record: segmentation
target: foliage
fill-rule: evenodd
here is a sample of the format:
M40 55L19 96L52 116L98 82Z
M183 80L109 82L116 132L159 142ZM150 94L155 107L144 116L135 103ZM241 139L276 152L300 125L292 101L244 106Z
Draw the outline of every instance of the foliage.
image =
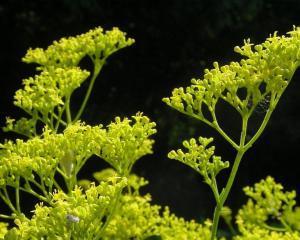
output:
M234 240L275 239L300 239L300 208L295 206L296 192L284 192L283 187L271 177L243 190L250 199L239 211L236 217L238 235L232 224L232 213L229 207L224 206L237 172L240 161L247 150L254 144L265 128L270 117L299 64L300 29L296 28L289 33L289 37L278 37L276 33L261 44L253 47L247 39L243 47L236 47L235 50L246 58L221 67L215 62L213 70L205 70L204 80L192 80L192 85L185 89L181 88L174 89L172 97L163 99L167 104L185 114L200 120L217 130L232 146L237 152L227 184L220 190L217 183L217 175L223 170L229 168L230 161L224 161L218 156L214 156L215 146L209 146L214 139L202 137L183 141L186 152L180 149L171 151L168 156L189 166L203 176L205 182L212 189L216 202L213 221L208 219L202 223L187 221L171 213L168 207L163 208L151 203L151 195L140 195L140 188L146 185L148 181L132 173L132 168L136 161L152 151L153 141L150 137L156 133L156 124L143 114L138 113L130 118L117 118L106 126L101 125L91 126L80 119L89 99L94 83L107 59L111 54L132 44L135 40L128 38L117 28L107 31L97 28L81 35L56 41L46 49L29 49L22 61L37 64L38 75L23 80L23 88L16 91L14 104L26 112L27 117L16 120L7 117L6 131L12 131L24 136L15 140L6 140L0 147L0 197L12 212L0 214L4 222L0 222L0 239L16 240L21 239L84 239L123 240L136 239L190 240L226 239L222 236L217 236L219 218L224 217ZM232 107L240 114L242 121L240 142L236 143L219 125L215 110L219 101L224 101ZM258 131L250 140L246 140L248 121L256 108L266 98L269 102L265 116ZM94 181L84 179L78 180L78 173L92 156L109 164L110 168L93 173ZM90 82L80 107L75 112L71 105L72 94L85 80ZM38 200L31 215L23 211L23 204L20 197L23 193L30 194ZM90 58L94 68L92 73L79 67L84 57ZM241 88L245 90L245 94L240 93ZM7 220L14 220L10 225ZM209 117L204 108L208 109Z

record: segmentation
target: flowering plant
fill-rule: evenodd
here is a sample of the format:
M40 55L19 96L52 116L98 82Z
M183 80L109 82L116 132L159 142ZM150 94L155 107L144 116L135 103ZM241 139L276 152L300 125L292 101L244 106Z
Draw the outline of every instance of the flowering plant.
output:
M212 189L216 202L216 206L213 220L207 220L201 224L194 221L186 221L170 213L169 209L152 204L150 194L141 195L139 189L149 183L145 179L132 173L132 167L142 156L152 153L153 141L150 137L156 133L156 124L140 112L130 118L117 117L107 126L100 125L90 126L80 119L85 109L95 81L109 56L120 49L131 45L135 42L116 27L106 32L100 27L83 34L55 41L46 49L29 49L22 61L37 64L38 75L23 80L23 88L15 92L14 104L26 112L26 117L18 119L7 118L7 125L2 129L22 135L17 140L7 140L0 145L0 197L7 206L10 212L2 211L0 215L0 239L16 240L69 239L103 240L156 239L176 240L217 239L218 222L221 216L228 225L236 240L259 239L300 239L300 209L295 207L295 192L284 192L282 186L269 177L252 187L246 187L245 192L250 199L239 211L236 218L239 234L235 233L232 224L231 210L224 206L243 156L259 137L265 128L270 117L299 64L300 29L295 28L288 37L279 37L275 34L262 44L253 47L247 40L244 47L234 49L247 58L239 62L233 62L222 67L214 62L214 69L205 71L204 80L192 80L192 85L185 89L181 88L175 89L171 97L163 99L167 104L185 114L198 119L217 130L233 147L237 152L228 182L221 190L218 186L216 177L223 170L229 168L231 161L224 161L218 156L214 155L213 139L202 137L182 142L187 151L180 150L169 152L169 158L178 160L190 166L204 177L204 181ZM216 106L221 99L230 105L240 114L242 121L240 141L236 143L220 126L216 114ZM246 142L247 124L256 107L268 98L268 105L264 119L256 134ZM78 174L86 163L93 156L108 163L111 167L92 174L95 180L78 179ZM72 93L86 81L90 82L79 109L75 109L72 105ZM38 202L31 213L24 212L23 194L29 194L36 198ZM89 58L93 64L93 72L79 68L82 58ZM246 89L244 97L238 93L240 89ZM205 106L208 110L209 116L204 111Z
M162 99L165 103L180 112L203 122L214 129L236 150L236 154L227 183L224 187L219 188L216 178L220 171L229 167L231 161L222 161L220 157L214 155L214 146L207 147L214 140L211 138L205 138L201 137L197 140L193 138L191 140L182 142L186 152L180 149L169 153L169 158L178 160L191 167L201 174L204 178L204 182L209 185L214 195L216 203L213 220L211 240L216 238L219 219L238 170L239 165L245 153L250 149L260 136L264 130L283 93L290 82L294 73L300 64L300 28L295 28L289 32L289 36L278 36L276 32L272 35L262 44L256 45L251 44L249 39L244 42L244 46L233 49L244 57L240 62L232 62L227 65L221 66L216 62L213 63L214 68L210 70L205 69L204 80L192 79L191 85L186 88L175 88L172 93L171 97ZM232 107L239 115L241 119L241 125L240 138L238 142L234 141L230 135L223 130L220 124L215 110L220 102L224 102ZM258 130L250 140L246 138L248 131L248 123L253 114L262 102L266 109L265 115ZM273 182L269 179L266 183Z

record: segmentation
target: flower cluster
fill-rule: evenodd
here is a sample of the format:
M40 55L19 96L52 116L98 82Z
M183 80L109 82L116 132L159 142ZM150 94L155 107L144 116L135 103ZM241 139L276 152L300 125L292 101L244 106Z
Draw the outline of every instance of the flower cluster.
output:
M11 215L0 214L1 218L14 219L16 226L9 229L7 224L0 222L0 238L10 239L90 239L104 239L108 232L107 227L123 203L130 209L134 209L135 204L131 201L127 205L121 200L125 198L123 188L127 186L128 197L134 196L139 199L139 188L148 182L131 173L132 166L141 157L152 152L153 140L149 137L156 132L155 123L141 113L131 117L122 119L118 117L105 128L101 125L95 126L90 126L79 120L85 107L95 81L108 56L116 51L132 44L134 40L126 38L124 33L116 28L105 32L100 27L83 34L75 37L65 38L55 42L45 50L39 48L29 50L23 60L28 63L37 63L39 75L23 80L24 88L19 90L15 93L15 105L26 111L29 117L16 120L7 117L7 125L4 130L19 133L28 137L28 139L9 140L0 145L0 197L11 210ZM89 77L90 73L78 67L79 62L86 56L91 58L94 68L86 94L76 115L72 118L71 103L71 94ZM110 164L113 169L105 170L94 174L97 184L87 180L77 181L78 173L92 155L98 156ZM31 218L24 215L20 201L20 192L26 192L38 198L41 202L35 206L34 214ZM132 226L131 233L139 237L143 233L135 231ZM131 227L136 219L129 219ZM137 221L139 225L145 224L147 218L142 222ZM148 202L149 198L145 197L144 202ZM13 188L15 196L11 197ZM43 127L42 133L37 132Z
M45 206L41 204L36 205L33 216L30 220L23 215L15 220L17 226L9 231L7 235L8 239L20 239L24 240L35 239L37 240L44 239L99 239L102 235L102 228L105 223L105 218L112 212L111 204L118 193L126 186L127 182L125 178L119 178L115 184L104 182L97 186L93 185L87 190L84 193L80 188L76 188L68 195L61 191L54 194L51 206Z
M29 63L35 63L39 64L38 69L41 70L54 68L67 68L77 66L82 58L89 56L94 61L102 61L110 55L118 50L133 44L134 40L130 38L127 39L125 33L121 32L118 28L113 28L112 30L104 32L102 28L98 27L86 33L73 37L63 38L58 41L54 41L46 50L39 48L33 49L29 49L26 55L23 59L24 62Z
M127 182L128 192L133 195L139 195L139 189L149 183L147 180L142 177L140 177L135 174L131 173L127 178ZM109 181L114 178L120 176L114 169L110 168L107 168L97 172L93 172L93 176L99 183L103 181ZM80 184L85 188L89 187L91 183L92 182L86 179L82 179L84 180L80 180Z
M76 165L78 172L80 168L90 156L100 151L100 145L105 133L105 130L101 129L101 126L92 127L79 122L68 126L63 133L59 134L53 133L46 128L41 136L32 138L26 141L19 139L15 142L9 141L1 145L1 150L0 154L1 158L0 167L1 185L7 184L8 185L14 186L18 176L28 180L33 179L38 175L44 182L49 184L54 177L57 167L60 165L65 173L70 175Z
M25 141L19 139L15 142L9 141L1 145L1 149L0 154L1 158L0 167L1 185L6 185L15 186L19 176L29 180L39 176L41 180L53 185L53 181L57 168L67 177L77 175L79 171L88 159L93 155L98 155L112 165L120 175L128 175L133 164L141 157L152 152L152 146L154 141L148 138L156 132L154 123L140 113L132 117L133 120L126 118L122 121L118 118L105 129L100 125L92 127L88 125L78 122L67 126L62 134L54 133L50 129L45 129L42 136L38 136Z
M248 226L249 229L252 225L264 226L267 221L271 219L279 221L283 221L286 212L291 212L295 204L296 204L295 199L296 195L295 191L289 192L283 192L283 188L281 184L277 184L272 177L268 177L264 180L262 180L253 187L248 187L244 188L245 194L250 198L247 203L239 212L237 217L237 221L238 225L243 227Z
M157 205L151 205L150 202L151 198L149 195L141 196L123 195L120 201L120 207L117 212L117 213L111 221L106 230L105 236L105 240L115 239L116 240L139 239L145 239L156 236L158 239L171 240L177 239L180 240L198 240L200 235L202 240L209 240L210 236L210 229L211 223L208 219L204 224L197 223L194 221L186 221L182 218L178 218L173 214L166 207L161 215L161 207Z
M200 236L202 240L209 240L211 236L211 226L212 224L210 220L206 220L202 225L198 223L193 220L189 221L186 221L182 218L177 217L173 214L170 213L168 208L166 208L163 214L162 220L162 224L157 228L157 230L162 238L162 239L171 240L177 239L180 240L187 240L185 239L198 240ZM225 240L224 238L220 238L219 240Z
M298 232L281 232L273 231L258 227L253 228L255 229L244 231L245 230L241 230L241 235L234 237L234 240L280 240L299 240L300 238L300 236Z
M56 41L45 50L40 48L33 49L29 49L23 61L27 63L34 63L38 64L37 70L42 71L37 75L23 80L24 87L16 92L14 98L14 104L22 109L32 117L28 119L23 118L17 122L8 119L6 130L16 131L18 133L26 134L26 136L32 136L36 133L35 128L38 120L48 126L53 130L57 130L61 124L65 125L70 122L79 120L86 103L95 80L108 57L115 52L134 43L134 39L126 38L126 34L117 28L105 32L99 27L86 33L73 37L66 38ZM90 75L89 71L80 69L78 65L85 56L91 57L94 67L93 74L90 79L90 85L83 103L74 120L71 115L70 104L71 95ZM27 128L21 130L20 131L20 125Z
M27 79L23 80L24 89L16 90L14 104L28 112L32 113L34 110L41 113L45 115L50 112L54 111L55 107L64 105L64 99L70 97L73 91L80 86L83 81L86 80L90 73L77 67L67 68L68 69L61 68L57 68L51 72L46 70L37 75L33 78L31 77Z
M4 131L9 132L9 131L17 133L28 137L32 137L36 135L36 123L37 119L33 119L33 118L30 119L23 117L16 121L16 120L9 117L7 117L6 120L6 126L4 127L3 128Z
M117 117L114 122L108 125L107 130L107 134L104 142L102 142L101 149L99 156L109 163L120 175L128 176L133 165L138 159L147 154L152 153L152 146L154 141L148 138L152 135L157 132L155 128L156 124L150 121L148 117L144 116L140 113L139 113L131 120L125 117L122 121L121 118Z
M300 237L297 219L299 219L299 211L293 209L296 203L295 199L296 195L295 191L288 192L284 192L281 184L276 183L272 177L268 177L264 180L262 180L254 185L254 187L248 187L244 188L245 194L250 198L246 204L239 211L236 220L241 236L236 237L237 240L252 239L284 239L293 240L291 239L299 240Z
M147 180L134 174L130 174L127 179L127 191L120 196L119 203L116 208L116 212L110 221L104 233L103 239L108 240L113 239L117 240L140 239L150 239L154 238L171 240L175 239L184 240L189 239L196 240L200 235L202 240L209 240L211 223L209 219L202 224L192 221L186 221L182 218L177 217L169 211L168 207L162 209L160 206L151 204L151 198L150 194L142 195L139 193L140 188L148 184ZM108 168L93 174L94 178L100 183L108 181L112 181L119 176L115 170ZM88 190L93 184L87 180L83 180L83 183Z
M203 80L192 79L191 86L185 88L174 88L171 98L164 98L163 101L179 111L202 120L207 119L203 110L205 105L213 115L217 102L222 99L236 109L240 114L251 113L256 106L266 98L270 98L270 105L273 109L300 63L300 28L295 28L289 33L290 37L279 37L276 33L268 38L264 43L254 46L248 39L242 47L235 47L235 51L245 57L239 62L232 62L227 65L221 66L216 62L213 64L214 68L210 70L206 69ZM244 91L244 94L240 93Z
M208 185L212 185L212 179L214 179L221 170L229 167L229 161L223 162L219 156L214 155L215 146L207 147L213 140L213 138L207 138L199 137L199 145L194 137L188 141L184 141L183 146L189 151L185 153L180 149L176 151L172 150L167 156L171 159L175 159L189 166L195 170L203 176L205 181Z

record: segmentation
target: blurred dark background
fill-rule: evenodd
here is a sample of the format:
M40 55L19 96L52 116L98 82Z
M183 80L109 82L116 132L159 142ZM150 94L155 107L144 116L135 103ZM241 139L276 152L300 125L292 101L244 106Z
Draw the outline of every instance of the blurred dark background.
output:
M142 158L135 166L134 172L148 179L151 183L143 190L152 194L154 203L170 206L173 212L188 219L200 219L211 217L214 205L212 194L197 173L183 164L167 158L167 153L172 149L178 149L182 140L201 135L206 137L215 136L216 152L226 160L232 161L234 153L229 145L210 129L200 122L188 118L166 106L161 100L164 96L170 96L173 87L187 86L192 78L202 78L204 68L210 68L213 61L219 61L221 65L240 58L233 51L233 47L242 44L244 38L250 38L255 43L259 43L275 31L284 34L300 23L300 4L298 0L222 0L166 0L162 1L146 0L62 0L58 1L26 0L2 0L0 4L0 29L1 33L0 44L0 124L4 126L5 116L19 117L24 115L22 111L13 106L13 94L20 87L22 79L34 74L34 66L24 64L20 61L29 47L46 47L53 41L65 36L80 34L98 26L108 29L117 26L137 41L133 46L122 50L109 58L107 64L98 78L83 119L89 124L108 123L116 116L130 116L141 110L157 123L158 132L155 136L154 154ZM259 140L245 156L227 204L235 210L245 201L242 191L243 186L251 184L271 174L278 181L283 183L287 189L295 189L300 192L299 164L298 149L300 142L300 77L298 71L276 110L265 132ZM219 116L223 120L225 129L233 136L237 136L240 123L230 109L225 108L219 110ZM104 166L97 160L92 160L82 173L82 178ZM263 107L256 112L250 127L250 135L256 128L265 111ZM227 177L228 170L220 174L219 180L222 184ZM11 136L0 131L1 141Z

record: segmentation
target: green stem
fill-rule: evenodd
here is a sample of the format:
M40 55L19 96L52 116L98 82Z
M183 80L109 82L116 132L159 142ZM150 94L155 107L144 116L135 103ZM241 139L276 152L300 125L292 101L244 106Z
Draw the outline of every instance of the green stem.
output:
M61 119L62 113L61 113L58 115L57 116L54 112L53 114L54 118L58 121L63 125L65 126L68 124L66 122ZM63 113L63 110L62 111Z
M31 138L32 137L31 134L27 134L19 131L14 130L10 130L10 131L15 133L18 134L22 135L28 138Z
M2 188L2 189L4 193L4 196L2 192L0 192L0 196L2 199L11 210L14 213L18 215L18 212L12 203L7 192L6 187Z
M94 59L94 70L93 75L90 81L90 83L87 90L86 94L78 112L75 117L74 122L78 120L81 116L86 106L87 102L89 98L94 85L95 81L99 74L104 64L105 59L101 60L96 59L95 61Z
M66 122L61 119L62 117L62 115L65 109L65 105L63 108L59 107L58 110L58 115L56 116L54 112L53 115L55 117L56 121L54 130L55 130L56 133L59 127L61 122L65 127L67 125Z
M239 165L243 156L245 152L244 145L246 136L248 119L248 115L244 115L242 118L242 130L240 139L240 143L235 160L234 159L234 164L231 171L229 178L225 187L221 193L214 212L213 223L211 236L211 240L215 240L216 238L219 220L220 218L221 211L228 196L232 187L234 180L238 170Z
M53 119L53 117L51 116L53 116L51 112L50 113L46 115L48 116L46 117L48 120L47 119L48 125L52 130L54 130ZM49 115L49 114L50 114L50 118Z
M176 109L178 111L190 117L196 118L197 119L205 123L209 126L216 130L219 133L223 136L225 140L231 144L233 148L238 149L238 145L228 136L218 124L216 117L217 116L212 115L214 119L213 123L209 121L203 117L200 116L196 114L191 113L187 113L187 112Z
M212 127L220 133L226 141L230 143L233 147L234 148L237 150L238 150L239 146L227 135L219 125L217 119L216 115L214 110L212 111L211 112L213 118L213 122Z
M262 224L262 227L272 231L285 232L288 230L285 228L283 228L272 226L266 224Z
M292 229L291 228L286 221L282 218L280 218L280 221L287 231L292 232Z
M212 190L217 204L219 204L219 198L220 200L219 192L215 176L212 176L212 183L211 188Z
M37 193L33 190L32 189L28 189L21 187L20 186L20 190L21 190L34 196L40 200L42 201L50 204L50 200L43 196Z
M70 193L74 188L77 183L77 176L74 172L70 177L69 190Z
M59 185L55 179L53 179L54 186L59 190L62 191L62 189L60 185Z
M216 206L214 211L213 220L213 224L211 232L211 240L215 240L216 238L218 226L221 212L222 208L221 203L220 205L220 201Z
M39 176L41 180L42 184L39 183L33 179L29 180L31 182L38 188L39 188L42 193L43 193L46 198L47 198L49 194L48 193L48 192L45 188L44 184L42 180L42 178L43 177Z
M50 204L51 200L51 197L41 195L33 190L30 183L27 179L25 179L26 183L25 188L24 187L20 187L20 191L21 190L30 194L34 196L40 200L46 202ZM35 185L39 183L34 183ZM37 187L39 188L38 185Z
M60 173L63 178L66 179L68 178L66 174L65 174L63 170L61 170L58 166L56 169L58 173Z
M225 222L229 228L229 230L232 236L233 236L237 233L236 232L231 222L232 221L225 220Z
M18 212L21 213L20 200L20 191L19 180L19 176L17 180L18 184L18 185L15 189L16 206Z
M71 175L66 175L61 169L57 168L58 172L63 176L65 183L68 193L70 193L74 188L77 183L77 175L75 173L71 173ZM60 186L57 184L56 182L57 186Z
M72 191L73 189L71 181L72 182L71 176L66 175L66 174L63 170L58 167L56 169L58 173L60 173L64 180L65 184L66 187L68 192ZM58 183L57 186L59 186Z
M244 148L247 150L251 147L260 136L264 130L273 112L273 109L268 109L266 114L261 125L256 133L249 141L245 146Z
M66 107L66 114L67 124L70 124L72 121L70 106L70 96L67 96L66 99L66 103L65 101Z
M0 214L0 218L7 219L15 219L15 217L14 216L10 216L5 214Z
M219 220L222 208L228 196L232 186L241 160L245 152L243 151L245 150L239 150L237 154L235 159L234 164L232 169L228 180L226 186L223 190L220 195L219 202L216 207L214 213L212 231L211 240L215 240L217 232Z
M86 163L87 161L91 156L89 154L89 156L83 159L79 164L75 166L75 170L74 171L75 175L77 175L81 169Z

